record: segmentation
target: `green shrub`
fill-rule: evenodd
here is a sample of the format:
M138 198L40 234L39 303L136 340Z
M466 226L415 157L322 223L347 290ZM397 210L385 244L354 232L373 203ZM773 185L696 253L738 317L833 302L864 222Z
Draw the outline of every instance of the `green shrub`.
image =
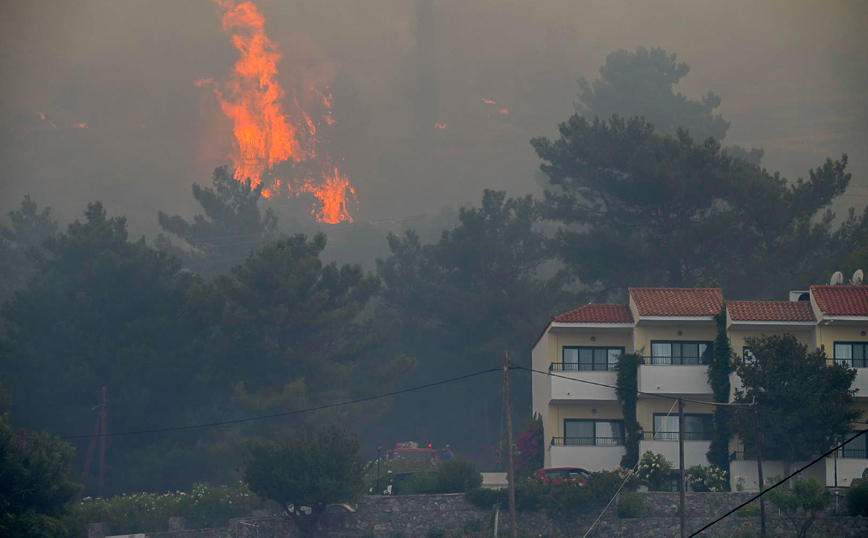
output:
M630 491L635 489L636 478L631 471L618 466L613 471L600 471L592 473L587 482L586 487L590 493L593 500L600 504L608 503L626 480L623 490Z
M756 517L760 516L760 506L758 502L753 502L743 507L736 512L737 517Z
M474 506L481 509L490 509L495 503L502 502L508 497L505 491L500 493L496 490L487 488L477 488L466 492L466 499Z
M458 457L446 462L437 474L437 484L436 488L438 493L460 493L472 490L481 487L482 483L482 476L477 465L468 459Z
M868 516L868 480L855 487L851 487L847 494L847 500L849 512L851 516Z
M617 514L619 518L639 518L643 517L645 513L644 498L640 495L632 493L621 494L618 501Z
M122 495L107 499L86 497L72 509L72 517L84 528L90 523L100 522L107 523L116 534L129 534L167 530L168 518L174 516L183 516L187 518L190 528L200 528L225 526L230 519L245 516L262 505L261 498L250 492L243 483L231 486L216 486L204 484L196 484L190 494L182 492L161 494L141 493L130 495Z
M729 491L729 486L726 471L713 466L694 465L687 468L686 473L686 479L691 490L697 492L712 492Z
M465 533L470 533L484 531L485 525L482 520L472 520L467 522L463 525L462 530Z
M441 528L436 528L438 529L433 529L429 531L426 535L426 538L446 538L446 532L445 530Z
M654 491L668 490L671 478L672 463L667 460L662 454L655 454L650 451L645 451L642 456L639 463L638 474L640 479L646 481Z
M589 511L591 507L596 505L589 490L575 482L564 482L559 484L553 484L548 487L543 498L543 507L552 517L561 518L573 518Z

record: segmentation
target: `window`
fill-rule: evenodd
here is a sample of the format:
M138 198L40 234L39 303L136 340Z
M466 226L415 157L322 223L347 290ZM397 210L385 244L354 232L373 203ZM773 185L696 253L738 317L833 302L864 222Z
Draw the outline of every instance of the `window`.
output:
M616 348L600 347L563 347L563 371L605 371L614 370L619 356L624 353L625 348L621 347Z
M712 415L708 414L684 414L684 425L685 429L684 436L684 441L710 440L712 436ZM654 414L654 424L655 440L662 440L677 441L679 437L679 424L678 415L674 415Z
M863 368L868 366L868 343L856 342L834 342L834 357L835 361L851 367Z
M623 421L589 420L581 420L565 419L564 424L564 435L563 444L575 446L624 446L624 432Z
M840 458L845 458L864 459L868 458L868 433L855 439L842 448L838 450L837 456ZM852 432L851 436L856 434L860 432Z
M712 359L712 342L684 341L652 341L652 350L651 365L699 365L710 364Z

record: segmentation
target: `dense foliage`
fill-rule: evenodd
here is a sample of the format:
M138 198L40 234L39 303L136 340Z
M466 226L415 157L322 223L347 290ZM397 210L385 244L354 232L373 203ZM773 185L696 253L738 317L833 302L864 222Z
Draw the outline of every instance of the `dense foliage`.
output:
M262 193L263 184L253 187L250 183L237 181L233 176L233 172L224 166L215 169L213 176L213 187L202 187L195 183L192 187L193 196L203 209L204 215L196 215L191 222L178 215L170 216L162 211L158 213L158 221L164 232L156 237L155 244L159 249L173 253L201 273L209 276L225 272L259 246L277 238L277 219L272 210L268 209L262 214L258 206Z
M851 387L857 372L840 364L829 364L822 349L810 351L791 334L746 338L746 344L751 350L752 360L736 359L737 371L744 387L735 391L735 401L742 403L756 402L760 415L759 426L764 460L783 460L787 465L793 462L810 460L828 450L852 430L852 424L861 414L854 404L854 391ZM736 431L748 448L752 448L754 436L754 413L742 412L734 415Z
M851 177L846 171L847 156L810 171L810 179L792 182L727 154L713 138L699 143L682 130L674 136L657 133L653 125L638 117L588 120L576 114L560 126L560 138L553 141L542 137L531 141L543 162L541 169L549 179L543 215L562 226L553 239L557 255L567 266L572 276L601 294L622 293L629 286L689 286L702 279L717 278L732 295L760 299L771 293L776 296L825 275L832 214L821 212L846 189Z
M642 481L646 482L653 491L665 491L670 489L672 477L672 463L662 454L656 454L649 451L645 451L640 459L637 471L638 478Z
M718 467L712 466L693 465L687 468L685 474L689 490L697 492L720 492L729 490L728 472Z
M815 478L805 479L795 479L790 489L776 488L768 493L768 500L787 518L793 538L807 538L814 523L818 517L822 516L824 511L832 503L832 494Z
M73 456L73 448L50 435L24 431L14 432L5 415L0 414L0 536L28 538L61 538L69 531L62 521L67 512L68 506L79 487L68 480Z
M364 493L365 487L364 477L370 463L363 461L359 454L359 443L353 434L333 428L328 428L314 432L305 432L281 443L251 443L242 468L242 474L251 491L278 504L289 515L304 532L312 533L326 506L330 504L351 502Z
M0 303L11 297L13 292L24 287L27 277L33 266L33 257L39 255L42 243L47 239L56 235L58 226L54 219L50 208L44 208L40 211L36 202L29 196L25 196L18 209L8 213L9 225L0 224Z
M613 471L604 471L592 473L585 486L580 485L578 481L552 482L543 482L533 478L524 478L516 481L516 509L523 511L543 510L553 517L570 519L599 510L610 502L622 485L626 483L623 491L632 491L635 481L626 469L617 469ZM505 505L507 497L506 490L485 489L479 488L467 492L467 499L477 507L487 509L498 503ZM628 510L634 514L639 508L634 506ZM631 514L624 517L638 517Z
M507 351L515 364L529 366L530 344L550 315L558 310L565 299L557 279L542 279L538 272L549 257L545 235L538 229L539 205L531 197L507 198L503 192L486 190L480 207L461 208L457 227L444 231L438 242L424 245L413 231L389 236L390 257L378 260L378 273L385 285L382 295L386 312L401 320L403 332L400 348L419 358L419 369L408 379L423 384L444 376L444 372L455 375L498 366ZM401 423L407 430L405 437L432 442L439 446L450 444L465 451L476 448L480 456L500 439L502 415L501 378L493 376L474 378L472 391L463 385L431 390L414 395L412 404L398 408L389 421ZM530 416L521 414L530 408L530 382L525 373L517 373L512 386L516 423Z
M621 460L620 465L628 469L633 469L639 461L640 425L637 419L636 407L638 396L638 367L642 359L641 354L623 354L619 356L616 366L617 377L616 386L616 395L621 406L624 419L624 427L626 436L625 443L625 453Z
M852 516L857 516L868 517L868 481L864 480L860 484L850 487L847 493L847 501L849 514Z
M182 516L186 519L188 528L204 528L226 526L231 518L250 516L251 511L262 507L263 500L251 492L243 482L228 486L219 486L204 484L195 484L190 493L182 492L159 494L148 493L124 494L110 498L99 498L85 497L72 509L72 519L77 525L77 534L84 537L88 524L97 522L106 523L113 534L133 534L168 530L168 521L170 517Z
M731 346L727 332L726 302L723 303L720 313L715 316L717 334L714 344L714 352L713 359L707 370L707 377L712 389L715 402L728 403L730 396L730 375L733 371ZM730 409L726 406L715 406L713 418L714 429L709 449L706 456L710 463L728 475L730 459L729 452L729 441L731 436L730 419Z
M721 98L710 91L699 101L692 100L680 92L676 94L673 89L691 70L687 63L677 61L677 55L658 48L639 47L635 53L621 49L609 54L600 68L600 78L590 83L584 79L580 79L579 112L589 119L594 117L607 118L615 114L626 116L642 116L662 132L673 134L679 129L687 129L695 139L702 140L711 137L722 141L730 125L720 114L713 113L721 105Z

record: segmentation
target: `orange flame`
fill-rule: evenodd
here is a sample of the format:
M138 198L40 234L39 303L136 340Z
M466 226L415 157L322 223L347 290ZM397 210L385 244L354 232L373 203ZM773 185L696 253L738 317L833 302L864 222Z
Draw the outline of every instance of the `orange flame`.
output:
M499 111L499 114L504 115L508 115L509 113L509 109L505 108L501 108Z
M435 126L437 129L444 130L446 129L446 124L444 124L436 123Z
M482 99L482 100L484 104L491 105L491 104L495 104L497 103L493 100L485 98Z
M267 36L264 28L265 18L250 0L237 5L231 0L213 0L227 11L223 16L223 29L232 36L233 44L241 55L224 90L215 89L223 113L233 121L234 149L231 157L235 168L235 178L239 180L249 179L254 187L268 179L266 172L273 172L276 165L286 162L299 163L317 158L318 124L299 104L298 96L293 94L289 101L292 114L286 114L283 103L288 94L278 80L278 66L282 58L275 45ZM346 175L333 165L327 155L322 157L319 167L320 173L317 179L306 178L286 184L287 193L293 197L305 192L312 194L321 201L322 209L313 211L319 221L329 223L352 221L348 208L349 199L356 194ZM331 111L333 99L330 91L320 92L313 88L324 108L324 121L329 125L336 123ZM275 179L261 193L268 199L279 193L281 185L280 179ZM201 87L210 84L211 79L202 79L194 84Z
M73 127L76 128L80 129L88 127L86 126L88 125L84 122L79 123L73 124Z

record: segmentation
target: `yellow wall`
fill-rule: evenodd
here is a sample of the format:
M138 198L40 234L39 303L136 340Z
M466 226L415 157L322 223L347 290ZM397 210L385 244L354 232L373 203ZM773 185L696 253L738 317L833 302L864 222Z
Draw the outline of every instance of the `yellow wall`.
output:
M550 362L562 362L563 354L562 350L564 346L614 347L623 347L627 353L632 353L632 336L630 332L587 332L577 333L579 332L561 333L551 333L554 341L554 345L550 346ZM595 342L590 339L595 337Z
M563 436L563 419L619 420L623 420L623 417L620 406L615 402L614 404L586 404L574 405L566 404L550 406L549 424L552 432L557 432L553 437L559 437Z
M717 330L712 321L706 326L681 326L677 325L665 326L636 326L635 331L636 350L644 348L643 355L650 356L651 352L651 342L657 340L680 341L714 341L717 335ZM680 330L682 335L677 335Z
M647 432L653 432L653 414L666 414L671 411L671 416L677 416L678 412L677 401L668 399L649 397L651 398L640 398L637 404L637 418L643 430ZM685 414L713 414L713 407L697 403L685 402L684 407Z
M751 337L760 337L764 335L783 334L791 334L795 336L799 342L807 346L809 352L812 351L815 345L814 340L813 327L804 331L787 331L789 330L775 331L770 330L762 331L735 329L729 330L729 335L731 342L731 346L732 350L736 355L741 356L745 345L745 339Z
M817 330L818 335L817 340L817 347L825 346L826 355L831 359L834 355L834 342L868 342L868 336L863 336L859 333L863 331L868 331L868 324L848 326L841 325L837 326L833 325L828 326L818 325Z

